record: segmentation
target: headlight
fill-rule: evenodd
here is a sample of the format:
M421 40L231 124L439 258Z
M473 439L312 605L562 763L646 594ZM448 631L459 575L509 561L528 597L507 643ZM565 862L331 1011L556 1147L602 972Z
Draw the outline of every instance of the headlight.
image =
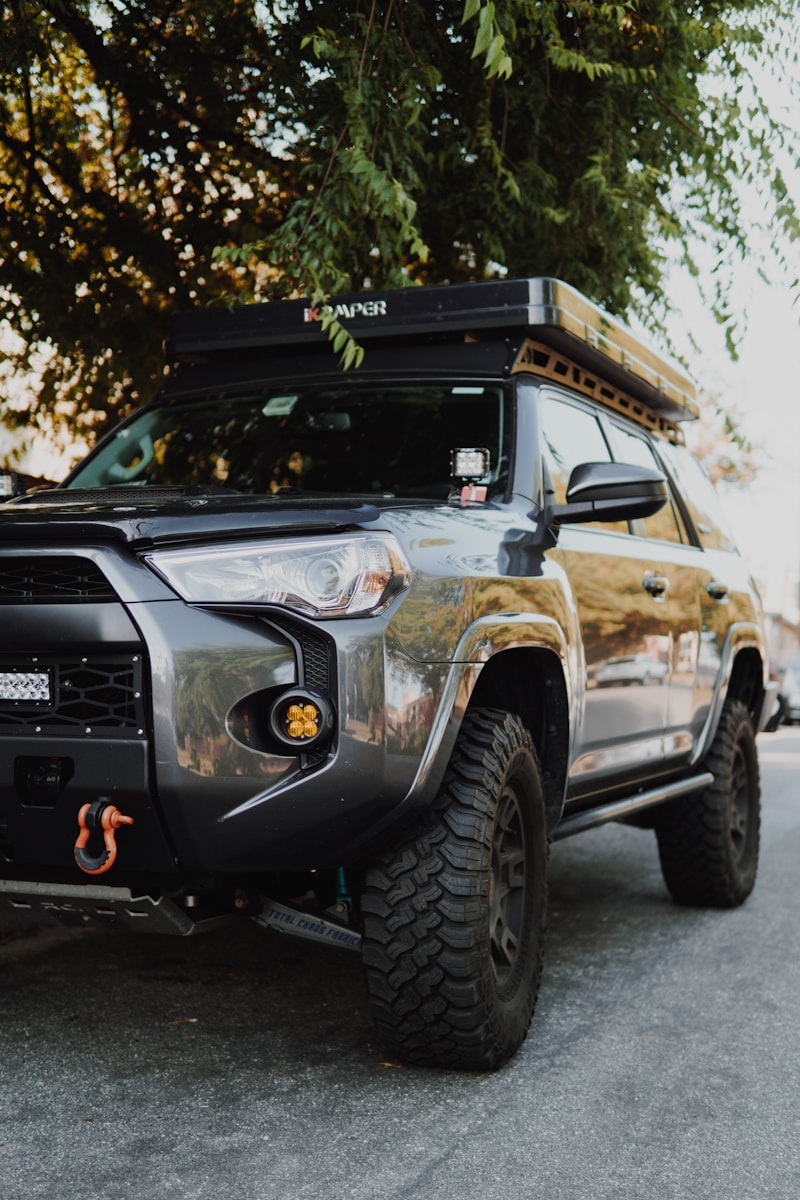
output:
M352 535L345 537L217 546L191 550L162 550L145 556L146 560L185 601L198 604L281 605L312 616L346 616L380 612L410 581L410 569L395 539L388 535Z

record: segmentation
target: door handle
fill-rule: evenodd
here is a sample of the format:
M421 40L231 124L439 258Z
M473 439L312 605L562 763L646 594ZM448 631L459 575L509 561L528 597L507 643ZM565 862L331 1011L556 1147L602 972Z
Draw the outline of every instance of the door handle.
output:
M710 597L717 601L723 601L728 597L729 591L728 585L718 581L711 581L705 585L706 590Z
M668 577L658 576L652 571L647 571L644 576L643 582L643 586L646 591L657 600L665 600L670 585Z

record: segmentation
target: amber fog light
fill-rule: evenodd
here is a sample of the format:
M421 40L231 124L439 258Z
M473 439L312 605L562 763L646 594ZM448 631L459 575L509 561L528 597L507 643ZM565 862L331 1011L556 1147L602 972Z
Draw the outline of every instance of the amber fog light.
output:
M270 727L274 736L283 744L298 749L306 749L330 738L333 728L333 712L330 702L323 696L301 689L293 689L279 697L273 706L270 715Z

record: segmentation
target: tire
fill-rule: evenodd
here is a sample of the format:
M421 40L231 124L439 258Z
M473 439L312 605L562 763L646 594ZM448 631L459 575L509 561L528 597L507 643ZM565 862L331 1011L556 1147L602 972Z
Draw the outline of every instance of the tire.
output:
M656 829L662 873L668 889L676 903L686 905L732 908L744 903L754 887L758 862L760 831L760 787L755 735L750 715L743 704L735 700L727 700L723 709L717 733L704 763L715 779L701 794L682 798L656 809Z
M479 1071L494 1070L512 1056L527 1035L539 988L547 910L547 837L541 775L531 738L518 718L499 710L481 709L466 716L434 808L367 867L362 903L363 927L362 953L371 1012L386 1048L412 1063Z

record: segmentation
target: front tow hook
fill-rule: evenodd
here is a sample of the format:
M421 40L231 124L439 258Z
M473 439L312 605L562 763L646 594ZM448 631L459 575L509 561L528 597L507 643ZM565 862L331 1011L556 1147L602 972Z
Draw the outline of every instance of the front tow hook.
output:
M117 855L116 830L124 825L131 825L135 822L132 817L123 814L106 798L102 797L96 801L84 804L80 809L78 815L79 835L74 847L74 855L77 866L87 874L96 875L106 872L113 866ZM85 848L93 831L101 831L103 835L104 847L98 855L92 855L86 852Z

